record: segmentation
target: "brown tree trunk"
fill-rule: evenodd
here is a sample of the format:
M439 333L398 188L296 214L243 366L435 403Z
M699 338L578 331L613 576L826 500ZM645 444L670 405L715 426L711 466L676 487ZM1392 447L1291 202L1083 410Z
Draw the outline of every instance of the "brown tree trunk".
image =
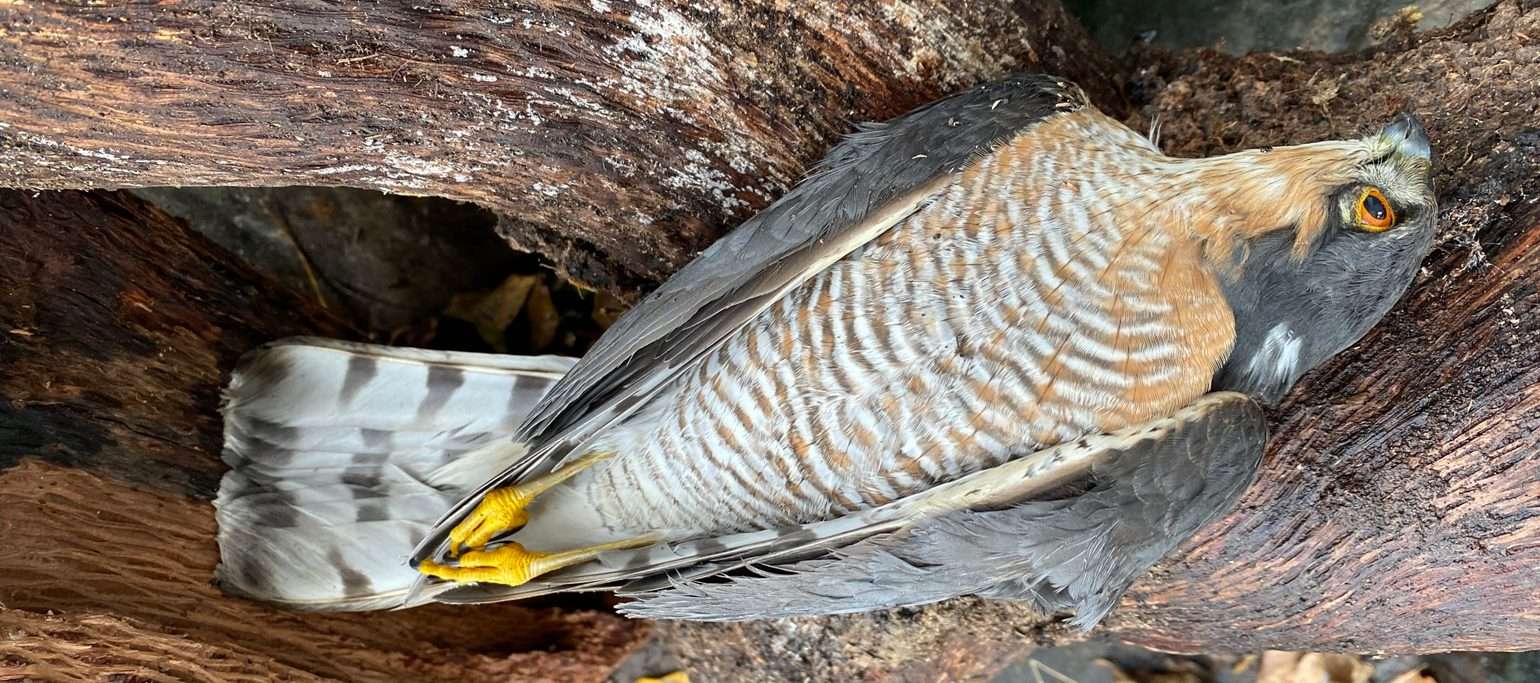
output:
M1159 114L1168 153L1190 156L1361 134L1384 124L1399 110L1415 111L1427 126L1439 156L1441 239L1412 290L1391 315L1357 346L1309 376L1275 412L1273 444L1260 479L1231 514L1209 526L1136 584L1101 632L1143 645L1179 652L1253 652L1264 648L1389 653L1540 649L1540 284L1540 68L1540 8L1509 0L1437 34L1417 36L1393 26L1384 49L1351 56L1260 54L1237 58L1210 52L1146 55L1132 90L1151 96L1138 122ZM1076 637L1012 605L961 600L923 610L813 621L717 626L665 624L662 631L710 680L733 680L742 670L772 669L777 679L808 670L827 672L829 680L969 680L995 672L1014 646Z
M302 3L297 14L230 4L72 8L8 5L0 40L1 183L37 188L175 184L344 184L471 199L503 212L512 239L545 251L579 278L624 292L661 277L722 229L784 188L851 118L881 117L1008 66L1051 69L1081 79L1115 113L1123 81L1049 2L881 5L742 2L705 12L658 0L652 3L583 2L526 13L469 3L349 11ZM1360 345L1310 377L1279 410L1266 472L1241 505L1140 581L1105 629L1113 635L1176 650L1311 648L1395 652L1540 648L1540 467L1534 456L1540 411L1540 147L1532 114L1540 104L1540 9L1510 0L1434 36L1390 31L1385 49L1358 55L1142 55L1129 92L1149 101L1135 122L1162 115L1167 150L1189 155L1363 133L1405 108L1421 114L1441 155L1442 240L1406 301ZM22 621L0 660L38 667L89 656L106 666L128 666L168 647L251 673L286 671L388 677L404 669L537 672L609 662L639 635L599 614L578 614L553 652L506 657L531 641L471 624L523 624L555 614L514 607L337 618L283 615L218 596L203 583L214 558L205 497L217 477L215 398L220 374L243 348L299 329L339 332L335 322L276 313L293 304L152 211L120 196L7 194L0 245L0 296L5 296L4 455L0 520L0 572L0 589L1 619ZM664 625L665 641L700 680L965 680L990 673L1026 643L1067 637L1014 606L963 600L923 610L742 625Z

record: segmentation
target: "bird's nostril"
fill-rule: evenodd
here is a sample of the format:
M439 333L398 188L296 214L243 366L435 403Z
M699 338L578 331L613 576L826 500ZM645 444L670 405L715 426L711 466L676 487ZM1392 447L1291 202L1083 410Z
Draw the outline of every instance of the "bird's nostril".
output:
M1424 129L1418 120L1412 114L1402 112L1394 120L1382 130L1382 134L1394 141L1400 154L1427 159L1431 159L1431 146Z

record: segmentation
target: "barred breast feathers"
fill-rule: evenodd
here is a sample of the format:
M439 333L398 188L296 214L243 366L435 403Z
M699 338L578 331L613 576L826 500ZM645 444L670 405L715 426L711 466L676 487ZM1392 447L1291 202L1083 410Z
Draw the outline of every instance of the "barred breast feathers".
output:
M755 525L797 523L867 508L1002 461L1011 455L1162 416L1202 394L1234 340L1233 320L1194 234L1149 209L1164 200L1152 193L1169 180L1168 161L1148 141L1106 117L1086 110L1049 117L968 166L935 200L861 250L820 272L731 338L681 383L674 406L619 426L613 442L635 454L597 468L587 493L601 502L630 491L627 505L607 505L620 527L745 528Z
M1051 115L975 160L916 214L796 288L712 354L671 393L678 404L620 426L611 441L641 452L596 470L589 493L632 491L626 505L606 504L618 526L729 527L801 522L880 504L1023 452L1162 416L1202 394L1234 343L1235 327L1217 279L1239 240L1293 226L1297 245L1308 246L1325 224L1325 197L1370 150L1356 143L1328 143L1194 160L1169 158L1138 133L1090 108Z

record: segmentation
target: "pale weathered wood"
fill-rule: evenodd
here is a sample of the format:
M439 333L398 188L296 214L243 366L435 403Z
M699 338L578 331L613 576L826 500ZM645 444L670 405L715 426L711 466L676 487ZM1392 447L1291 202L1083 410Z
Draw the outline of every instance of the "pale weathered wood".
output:
M0 3L0 187L61 188L223 185L340 185L474 201L503 214L503 231L515 243L543 253L576 280L620 292L657 283L727 227L786 190L854 121L889 117L963 85L1013 69L1045 69L1085 80L1103 104L1118 103L1116 72L1056 0L909 0L899 3L852 0L693 2L689 0L545 0L529 3L466 0L373 3L203 0L177 3Z

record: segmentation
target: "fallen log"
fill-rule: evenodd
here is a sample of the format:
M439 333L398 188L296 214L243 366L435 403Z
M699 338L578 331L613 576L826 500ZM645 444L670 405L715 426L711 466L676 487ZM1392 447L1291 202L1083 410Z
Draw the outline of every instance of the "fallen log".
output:
M703 9L684 2L552 2L521 8L487 1L355 8L306 1L270 6L220 2L94 7L63 3L8 4L0 13L0 185L36 189L211 185L334 185L470 200L502 212L504 235L560 264L569 277L627 296L658 282L716 235L787 188L852 121L888 116L1013 66L1080 74L1104 102L1118 102L1113 61L1096 51L1055 1L996 1L955 8L932 0L896 7L744 2ZM207 583L215 560L209 498L220 475L217 391L236 356L258 343L293 333L349 336L348 327L275 287L159 212L127 195L9 193L0 207L6 403L0 416L0 546L12 551L0 563L0 603L9 638L0 645L0 674L91 679L112 673L175 678L333 677L353 680L456 679L598 680L645 634L646 627L564 602L563 610L522 607L345 617L293 615L222 597ZM158 665L167 653L181 653L185 666Z
M571 278L602 289L629 291L659 282L717 235L788 189L852 122L887 118L965 85L1013 69L1041 69L1075 77L1106 105L1118 103L1118 71L1056 0L914 1L898 4L828 1L546 0L520 4L475 0L348 6L305 0L273 4L204 0L190 3L110 5L41 2L0 6L0 140L0 186L57 189L163 186L346 186L470 201L500 212L504 234L516 244L544 254Z
M1540 8L1507 0L1445 31L1427 35L1393 32L1384 47L1358 55L1140 54L1129 87L1138 124L1159 113L1171 153L1198 154L1361 133L1406 108L1421 115L1439 151L1443 229L1439 246L1403 304L1361 344L1307 379L1275 414L1275 440L1262 478L1235 512L1206 529L1137 585L1104 629L1111 635L1172 650L1337 649L1370 652L1540 649L1540 466L1534 456L1540 404L1540 143L1531 114L1540 103ZM780 100L756 89L733 107L710 109L749 80L715 80L692 128L667 111L635 141L621 140L624 125L582 113L561 119L568 138L531 149L535 135L423 126L391 106L443 124L458 101L439 86L461 50L540 44L538 55L591 58L590 32L557 46L524 33L466 32L483 47L463 46L449 29L493 20L466 5L430 6L416 24L380 14L357 26L370 50L419 32L432 35L395 51L418 55L404 73L432 75L408 88L375 71L332 87L342 104L294 83L316 79L325 46L308 48L293 22L218 3L188 9L11 7L0 45L3 183L34 188L175 184L344 184L465 198L503 212L509 236L558 260L576 277L626 294L655 281L734 220L784 187L850 118L887 115L1007 65L1045 65L1095 87L1096 99L1116 113L1123 80L1104 58L1075 59L1053 40L982 38L971 44L1015 47L913 73L860 61L766 58L740 67L794 71ZM223 325L167 323L144 313L186 307L188 319L229 314L232 300L272 314L271 293L233 273L238 266L200 253L185 263L220 263L148 286L131 277L102 275L112 294L61 307L29 272L4 266L7 363L32 363L32 375L8 374L0 395L29 409L4 446L14 465L0 475L29 491L48 473L106 482L59 499L106 504L97 510L167 510L166 500L122 498L147 492L197 500L216 478L213 400L220 373L244 347L303 328L341 331L322 320L254 317ZM0 544L28 549L11 558L62 588L0 591L6 618L32 619L30 633L67 635L108 620L84 651L110 661L126 622L160 634L187 628L192 643L241 641L184 619L200 607L269 614L189 586L212 565L211 529L198 504L137 527L131 515L92 525L67 502L53 518L38 498L2 518ZM1073 637L1014 606L961 600L934 607L855 617L728 626L664 624L663 642L701 679L964 680L985 676L1029 644ZM112 239L87 241L93 221L79 218L0 235L0 264L16 257L98 271L146 219L118 197L10 195L7 226L40 221L37 202L98 212L119 223ZM170 538L186 555L144 553L134 565L158 580L115 591L91 590L74 577L121 570L110 540L148 529L147 549ZM141 350L115 364L88 354L93 344L53 345L28 339L113 337L148 325L206 345L166 354L130 335L115 343ZM689 162L694 140L764 146L741 171L724 155L697 150L727 185L670 182ZM412 629L387 622L287 615L295 628L395 638ZM151 33L163 26L215 55L229 42L242 49L213 62L162 68L172 52ZM390 158L465 162L511 148L542 161L492 160L462 182L432 166L389 167ZM653 50L706 49L759 58L770 46L675 34ZM596 146L658 161L641 174L581 166ZM933 32L892 19L943 47L957 45L960 16L925 5ZM459 666L464 633L448 626L428 641L449 646L416 659L424 667ZM456 92L483 92L504 105L538 89L476 79L472 68ZM583 633L611 633L612 654L638 636L591 613ZM528 206L561 163L571 187L537 209ZM327 676L336 671L272 645L273 663ZM73 36L96 36L86 55L41 64ZM373 110L392 147L377 151L357 132ZM463 617L481 625L529 618L501 606ZM154 99L178 72L217 76L231 77L211 88L190 80ZM145 606L185 600L188 589L200 597L175 620ZM196 275L221 276L247 299L215 296ZM377 51L323 57L348 68L388 58ZM449 140L396 137L418 129L466 132ZM824 30L809 9L798 29L826 37L853 29ZM145 386L124 394L103 378L144 377ZM117 416L147 405L180 410L126 420ZM745 5L688 16L709 23L744 10ZM316 10L337 37L351 19ZM413 644L403 637L379 646L401 659ZM222 10L235 30L197 23ZM636 208L653 221L627 221L613 207ZM138 259L182 264L142 245ZM660 3L627 15L655 17L674 5ZM553 71L549 83L577 82L578 71ZM141 11L124 28L101 17ZM610 70L648 69L639 56ZM263 83L274 87L272 102L257 102ZM526 16L535 27L560 11ZM496 64L524 64L509 51Z
M1100 631L1110 637L1174 652L1237 653L1269 649L1396 653L1540 649L1540 365L1540 136L1532 115L1540 103L1540 6L1502 2L1444 31L1422 36L1391 26L1387 46L1358 55L1266 54L1233 57L1210 51L1143 55L1131 91L1144 98L1137 123L1159 115L1167 152L1191 156L1359 134L1407 109L1421 116L1439 153L1441 238L1412 289L1392 314L1358 345L1310 375L1273 414L1273 441L1260 478L1232 513L1205 528L1136 584ZM772 679L814 669L834 680L982 680L999 667L1013 646L1077 638L1013 605L961 600L922 610L816 621L716 626L664 624L664 635L713 679L729 680L743 671L773 670Z

